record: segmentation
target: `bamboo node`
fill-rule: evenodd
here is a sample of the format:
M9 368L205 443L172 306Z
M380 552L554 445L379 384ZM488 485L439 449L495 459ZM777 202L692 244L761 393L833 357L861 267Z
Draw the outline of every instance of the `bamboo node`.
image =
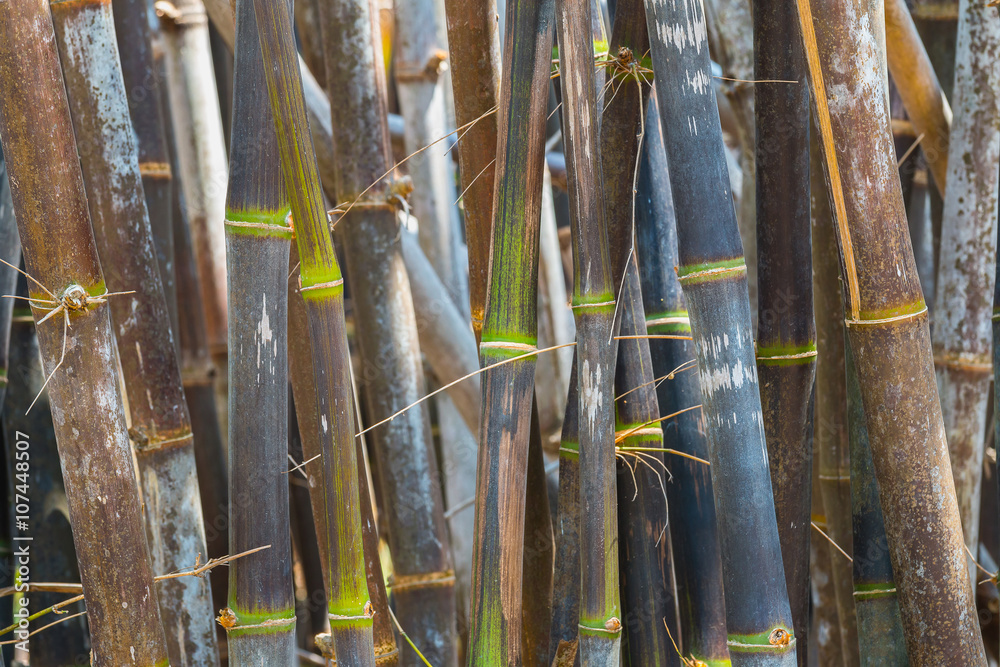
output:
M661 428L657 426L645 426L637 429L636 428L632 428L616 431L615 436L615 443L622 441L633 436L661 436L662 438L663 433Z
M343 278L337 280L301 287L301 276L299 277L300 283L299 292L306 292L316 290L334 288L343 285Z
M721 277L727 274L739 274L746 273L747 269L745 263L738 266L730 266L718 267L687 273L682 276L678 276L678 280L682 285L689 282L701 282L712 278Z
M175 6L174 3L167 0L158 0L154 6L157 15L160 20L169 27L179 27L193 25L206 24L208 20L206 11L204 7L201 3L192 3L192 5L182 9Z
M595 302L591 302L576 304L568 304L570 309L602 308L609 306L613 306L617 303L614 299L609 301Z
M334 660L336 656L334 650L332 637L331 633L326 632L315 635L314 640L316 646L319 650L322 656L328 660Z
M817 350L810 350L794 354L760 355L756 355L756 359L761 360L787 360L802 359L816 357L818 354Z
M528 353L537 351L537 346L524 343L522 343L503 341L484 341L480 343L480 350L489 349L512 350Z
M605 629L609 632L617 632L621 630L622 625L620 620L616 617L610 617L605 623Z
M398 82L421 82L436 83L439 74L447 70L448 66L449 53L442 49L435 49L423 65L411 63L396 63L395 70L395 76Z
M991 372L993 368L992 363L987 359L977 359L973 356L949 353L942 352L934 355L934 361L936 365L958 370L986 372Z
M235 612L229 607L220 610L220 616L215 620L227 630L236 627L238 621Z
M868 319L850 318L844 320L847 327L863 325L873 325L890 323L912 319L920 316L926 314L928 311L926 304L920 310L911 313L907 313L886 318L872 319Z
M394 592L398 592L402 590L409 590L452 585L457 581L453 570L447 570L438 572L414 574L415 575L394 575L387 588L391 588Z

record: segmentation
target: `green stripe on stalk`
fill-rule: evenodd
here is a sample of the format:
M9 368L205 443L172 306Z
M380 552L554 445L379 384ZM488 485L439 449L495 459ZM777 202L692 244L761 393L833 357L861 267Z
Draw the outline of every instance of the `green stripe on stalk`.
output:
M880 310L861 310L857 320L850 321L850 325L857 324L863 324L867 321L875 322L888 319L919 315L927 310L926 302L922 299L908 303L903 304L895 308Z
M683 284L698 284L725 279L735 273L746 274L746 265L744 256L736 258L677 267L676 271L679 281Z
M571 460L578 460L579 456L579 443L576 441L560 441L559 453L560 457L565 457Z
M817 349L814 340L808 343L800 345L775 345L758 347L756 354L758 364L773 366L788 366L815 363Z

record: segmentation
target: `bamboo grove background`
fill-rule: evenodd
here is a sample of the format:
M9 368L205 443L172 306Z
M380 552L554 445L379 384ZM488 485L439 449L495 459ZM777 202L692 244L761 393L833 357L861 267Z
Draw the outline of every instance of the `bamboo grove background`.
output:
M984 666L1000 661L1000 479L997 474L1000 289L997 246L1000 173L1000 8L979 0L0 0L0 411L4 452L0 488L0 664L39 667L377 665Z

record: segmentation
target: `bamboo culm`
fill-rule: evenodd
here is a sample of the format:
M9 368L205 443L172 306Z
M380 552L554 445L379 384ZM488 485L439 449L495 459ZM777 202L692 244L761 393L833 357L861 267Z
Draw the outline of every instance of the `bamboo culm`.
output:
M287 220L288 211L275 132L268 99L256 17L252 0L239 0L236 4L236 40L234 78L233 125L225 225L228 277L229 387L229 458L231 499L230 550L233 554L267 544L272 547L230 565L227 633L231 665L287 665L295 663L296 624L292 578L288 484L283 471L287 469L287 298L287 269L292 233Z
M900 615L898 598L886 539L884 520L881 509L861 397L861 391L850 346L846 346L847 397L851 463L851 501L853 520L853 566L854 598L857 609L857 618L859 649L862 664L905 667L909 665Z
M909 658L914 665L960 664L985 666L986 660L969 579L959 510L952 479L940 472L951 468L936 384L927 313L910 244L890 130L882 47L875 31L877 7L851 0L797 0L810 74L811 90L822 141L827 187L835 217L843 274L845 314L851 348L854 354ZM829 67L832 53L851 53L848 67ZM835 147L849 146L845 155Z
M796 84L763 84L754 88L758 306L756 354L764 428L787 589L797 641L803 649L797 653L800 666L807 664L810 597L809 565L811 529L812 443L809 406L814 382L817 356L813 310L810 217L809 99L804 57L792 0L754 0L753 5L754 51L754 80L800 81Z
M386 111L384 69L381 58L380 37L371 0L354 0L344 3L321 3L320 8L329 89L345 91L333 119L336 195L349 210L338 223L355 310L361 361L359 389L364 392L370 423L380 422L423 397L426 393L413 302L402 256L400 220L395 209L391 179L377 182L392 166ZM455 578L449 547L439 475L427 412L423 406L397 416L371 433L389 529L387 534L395 568L392 588L399 620L419 650L435 665L454 665L458 658L454 592ZM409 645L402 647L404 663L417 659Z
M107 300L107 292L90 223L87 201L48 3L36 1L0 4L0 129L27 272L40 282L31 284L30 296L54 303L37 302L33 309L45 373L52 375L48 387L64 479L81 580L87 596L94 666L106 667L128 664L146 667L167 665L167 652L153 585L153 573L143 525L116 367L115 348ZM58 307L62 309L39 326L38 322ZM129 567L108 567L109 563L127 563ZM66 241L52 244L53 237ZM79 392L81 384L91 391Z
M754 351L746 270L726 168L720 122L711 80L704 12L700 3L647 0L646 8L662 130L678 224L678 275L687 305L698 362L717 513L722 554L729 651L734 665L795 665L796 648L782 562L769 473ZM676 33L686 37L673 41L666 37Z
M991 296L994 288L993 257L996 252L998 165L1000 158L1000 105L994 92L1000 88L1000 30L995 9L972 2L960 2L954 97L956 116L952 128L948 166L948 188L945 195L939 267L936 283L933 341L938 387L966 546L976 553L979 535L982 475L989 386L992 378L991 353ZM979 575L971 560L968 565L973 586Z
M531 422L535 361L531 353L537 349L537 265L544 152L544 134L553 20L553 1L515 0L507 3L504 66L505 75L500 92L494 210L490 275L480 350L480 365L484 367L519 356L517 360L482 373L482 412L477 470L476 521L468 665L505 665L521 663L524 499Z
M669 519L673 533L679 536L672 544L680 626L680 639L675 636L685 655L712 666L729 664L721 556L710 466L683 456L670 459L673 482L667 485ZM687 309L674 268L677 264L676 220L656 98L649 103L637 191L636 218L637 252L648 335L688 336L691 332ZM660 415L672 414L699 404L701 396L693 341L688 340L649 339L653 376L658 380L657 393ZM691 410L663 423L663 446L705 460L710 456L702 412Z

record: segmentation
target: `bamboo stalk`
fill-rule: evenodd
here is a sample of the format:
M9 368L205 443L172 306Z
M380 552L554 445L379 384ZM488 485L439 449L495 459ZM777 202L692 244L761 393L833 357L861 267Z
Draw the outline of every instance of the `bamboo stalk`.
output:
M819 460L818 481L824 509L825 530L833 542L849 553L853 552L850 504L850 456L848 434L845 364L845 340L841 323L843 316L843 301L839 262L837 254L835 221L823 176L820 130L814 123L811 127L811 178L812 256L817 344L816 393L814 413L814 449ZM829 556L841 641L841 653L845 665L859 665L856 613L853 594L853 581L850 565L829 541L823 540Z
M952 111L939 83L926 50L905 2L901 0L886 0L885 5L886 48L888 67L902 99L908 115L918 135L922 135L921 148L939 191L944 193L947 176L949 155L949 135L952 122Z
M229 445L231 504L230 552L236 553L268 543L272 548L230 566L229 605L232 621L226 624L231 664L290 665L295 663L296 629L289 530L289 504L287 471L287 267L292 234L287 221L288 204L279 161L278 141L266 96L267 86L253 1L239 0L236 4L235 92L229 188L225 216L229 297L230 400Z
M318 0L302 0L295 3L293 8L296 30L302 44L302 56L309 69L316 78L320 85L325 86L326 79L325 60L323 49Z
M755 0L753 7L754 37L754 79L762 82L754 88L758 296L756 355L764 427L785 577L796 637L803 649L798 654L799 665L807 665L810 598L809 576L812 457L810 401L815 377L817 349L813 310L810 219L809 102L805 62L792 0ZM797 81L791 84L772 81Z
M224 133L212 60L206 13L202 0L158 0L157 7L165 56L169 99L181 189L199 275L209 348L219 373L216 378L218 408L222 425L228 424L227 374L220 370L226 368L227 322L227 288L225 230L225 195L228 179Z
M689 458L679 457L669 465L674 481L667 486L669 517L672 533L677 536L672 545L681 632L678 641L686 655L714 667L728 663L725 608L719 540L710 468ZM676 219L656 97L648 106L642 161L639 174L636 215L637 250L647 331L649 335L690 335L690 324L681 286L674 271L677 261ZM668 415L698 404L701 398L693 341L650 338L649 345L654 378L667 378L657 385L659 415ZM709 457L709 447L702 414L691 410L664 424L664 446L704 460Z
M710 67L706 34L698 29L689 33L687 25L704 25L705 16L699 3L670 4L648 0L646 7L663 134L677 219L686 223L678 226L678 276L689 311L690 323L696 348L713 478L726 481L713 487L719 523L730 655L735 664L796 664L796 646L782 565L760 410L745 266L727 174L718 111L709 77ZM673 42L666 38L679 30L688 37Z
M2 155L0 155L0 257L5 263L0 266L0 295L14 295L17 284L18 272L14 267L19 266L21 261L21 246L11 198L11 191L7 175L7 167ZM11 338L11 320L15 306L15 299L6 298L0 301L0 407L4 404L5 394L9 381L9 356L8 349Z
M960 517L952 480L940 472L950 465L934 374L927 316L910 245L892 145L879 42L871 27L871 6L843 0L798 1L813 93L823 144L826 173L838 231L845 287L845 313L851 347L855 356L877 480L910 660L915 665L954 663L985 666L986 660L969 586ZM855 53L848 68L822 67L832 53ZM843 169L835 145L848 146L849 169ZM880 219L877 229L867 222Z
M525 593L522 597L522 637L523 657L522 664L526 666L549 667L548 654L551 635L550 620L552 616L553 602L554 539L549 501L536 388L536 395L533 400L526 481L522 589Z
M522 649L522 593L524 504L535 358L526 355L537 349L537 257L544 147L545 106L548 92L552 20L552 2L508 1L503 69L511 74L504 77L500 93L495 191L490 275L480 353L481 367L520 356L517 360L486 371L480 379L483 386L476 502L476 540L473 556L473 579L468 664L520 664Z
M89 222L88 208L69 108L65 95L55 37L46 1L0 4L0 128L27 271L59 297L63 310L40 326L39 321L53 310L33 308L45 371L52 376L48 385L82 584L87 596L94 665L99 667L128 664L149 667L167 664L166 646L153 590L153 574L143 528L122 404L117 382L114 341L104 296L107 292ZM34 299L52 299L36 282L29 291Z
M48 397L44 392L29 412L28 407L41 390L45 380L31 309L20 302L13 312L9 355L10 369L8 392L4 405L4 427L10 465L16 485L29 483L27 525L18 533L31 537L31 578L41 581L79 581L79 573L69 520L62 512L46 512L46 501L58 499L65 504L65 492ZM89 655L87 624L84 616L65 623L61 628L58 642L41 635L28 640L32 664L38 667L56 667L87 662ZM32 615L65 599L63 595L35 592L20 600ZM29 454L30 476L16 473L16 456L25 451ZM5 174L0 187L8 192L0 198L4 206L11 207ZM27 288L23 276L19 281L17 295L28 296ZM75 613L83 610L83 604L66 607L66 612ZM6 218L13 223L13 213L8 210ZM11 298L2 300L15 303Z
M129 432L138 462L146 529L154 572L165 574L188 566L206 552L191 429L168 311L160 279L141 179L142 175L120 66L110 0L91 0L82 3L53 1L50 6L61 57L64 80L76 134L93 229L99 255L105 258L107 288L112 292L134 291L134 295L109 301L131 421ZM165 582L158 591L169 656L175 665L204 664L218 661L210 586L206 578L188 577Z
M176 342L178 319L174 265L173 212L173 176L161 109L163 104L160 86L160 72L153 53L152 32L145 3L140 1L112 0L115 28L121 60L121 66L131 119L136 138L142 182L164 296Z
M290 7L286 3L254 0L263 62L278 65L264 66L285 186L289 195L300 261L300 293L305 303L312 349L317 411L322 425L323 487L328 498L326 535L331 562L327 598L334 648L341 661L361 665L374 665L371 604L364 568L364 552L355 546L362 543L356 456L351 399L349 357L344 316L343 281L330 234L305 113L300 74L293 41Z
M477 119L482 118L466 132L458 147L467 243L469 251L469 293L472 321L477 340L481 338L489 281L490 243L494 218L493 206L498 140L499 114L488 113L499 104L501 51L496 0L445 0L452 85L454 93L456 124L462 126Z
M618 516L615 471L615 423L614 386L617 346L614 340L616 298L609 247L597 119L597 93L593 63L592 8L590 0L558 0L556 14L560 62L560 84L563 102L563 124L568 170L568 190L575 213L572 219L574 272L572 303L577 330L579 413L588 417L579 422L581 588L579 628L581 663L617 665L620 659L622 619L619 586L619 564L615 544L618 539Z
M942 409L966 546L975 553L979 540L979 519L987 404L992 371L990 345L991 294L994 288L993 260L996 250L998 163L1000 159L1000 107L994 91L1000 88L1000 66L990 54L1000 53L1000 30L995 9L968 2L960 4L954 97L957 113L953 127L944 216L934 313L934 356ZM973 583L978 576L973 563L968 563Z
M317 537L327 534L327 499L322 482L323 471L320 416L316 408L316 388L313 377L311 344L309 340L307 312L299 288L299 257L297 248L293 246L290 257L291 274L288 282L289 298L289 375L295 400L295 408L303 450L303 461L312 461L303 467L310 491L310 499ZM375 664L385 666L399 664L399 652L390 616L384 578L378 550L379 537L374 518L363 451L364 438L355 438L358 483L367 584L375 614L373 620L373 639ZM324 581L328 581L331 574L330 542L322 540L318 544ZM356 406L356 396L351 396ZM361 425L355 421L355 429Z
M394 194L392 182L376 182L392 167L385 111L385 87L378 32L370 0L357 0L341 4L321 3L328 88L347 92L337 109L333 131L337 198L352 209L340 220L347 271L357 315L361 383L372 423L381 422L426 394L410 286L402 259L400 225L393 203ZM415 408L372 431L389 528L388 535L395 570L392 588L399 620L420 651L435 665L453 665L457 660L454 584L455 578L449 551L437 465L425 410ZM409 648L404 648L404 662L415 660Z
M817 538L810 541L810 571L813 594L813 623L811 636L816 646L819 667L839 667L843 666L841 632L831 562L830 545L826 539ZM814 455L813 460L812 491L812 511L811 522L828 534L828 526L819 484L819 456Z
M862 665L909 666L900 614L898 597L888 550L884 520L881 509L861 397L861 390L850 346L846 347L847 397L851 455L851 492L854 533L853 567L854 597L857 608L858 636Z

